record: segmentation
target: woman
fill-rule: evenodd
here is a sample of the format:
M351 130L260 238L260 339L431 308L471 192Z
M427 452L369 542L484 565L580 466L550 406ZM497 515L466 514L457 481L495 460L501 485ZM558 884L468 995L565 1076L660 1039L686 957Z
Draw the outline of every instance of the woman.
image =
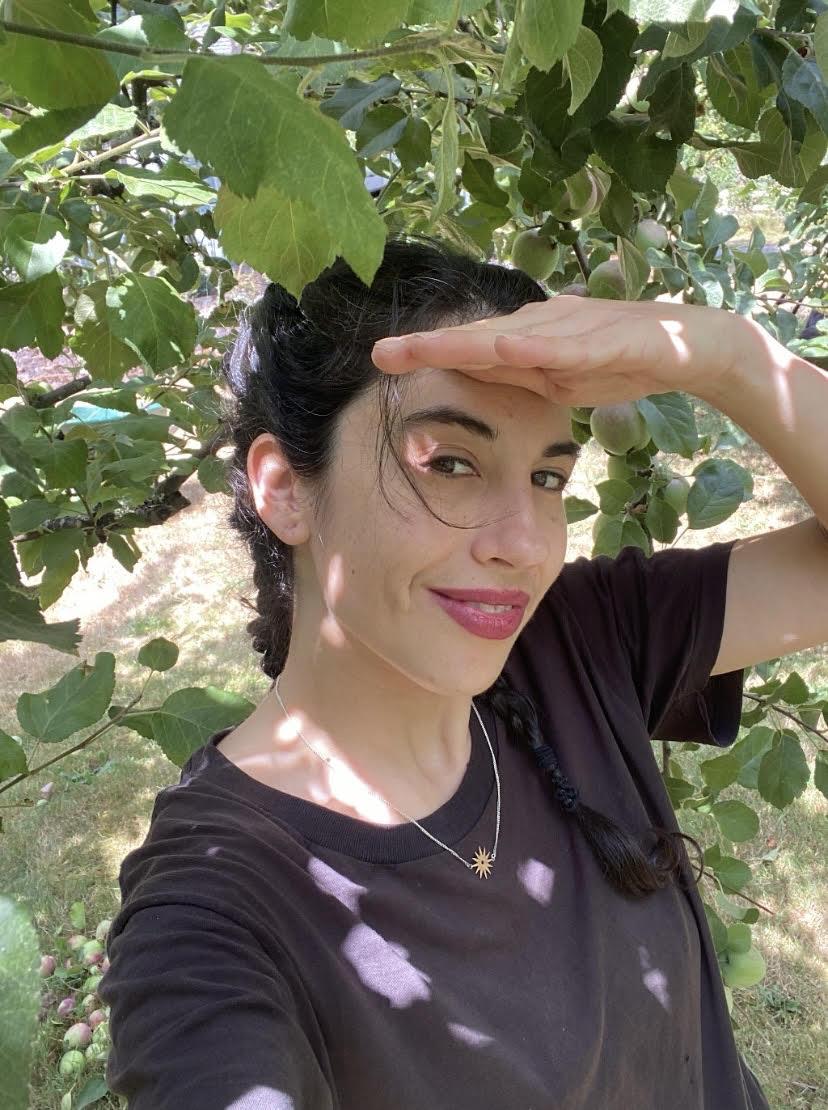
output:
M736 1050L717 961L690 861L650 745L652 735L727 747L738 733L744 672L720 655L732 541L694 550L664 549L648 560L639 549L567 563L563 491L577 461L568 405L501 372L423 365L410 373L381 372L370 356L381 336L454 327L549 306L544 289L519 270L474 261L424 236L390 241L370 289L339 259L303 290L301 305L273 283L244 322L224 372L233 394L232 523L252 554L258 614L248 627L272 688L246 721L215 733L157 798L147 839L121 865L122 906L107 939L111 965L99 992L112 1011L108 1082L136 1110L423 1110L427 1108L729 1110L768 1107L755 1076Z

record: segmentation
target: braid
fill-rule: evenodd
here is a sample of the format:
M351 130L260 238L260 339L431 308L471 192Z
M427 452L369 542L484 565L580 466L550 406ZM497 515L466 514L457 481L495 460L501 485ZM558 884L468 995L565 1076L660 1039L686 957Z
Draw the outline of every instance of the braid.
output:
M648 855L637 839L605 815L585 804L580 798L578 790L568 779L561 768L554 750L543 740L535 707L529 697L513 688L502 673L485 695L492 708L506 723L515 737L526 743L542 772L551 779L553 795L564 811L576 821L608 880L621 892L636 897L641 897L664 887L674 878L683 879L682 869L686 853L679 840L685 839L694 845L700 860L699 879L703 865L703 853L697 842L687 834L653 825L650 830L656 837L656 843Z
M274 681L284 668L288 652L293 608L292 591L293 571L289 548L284 549L258 537L251 544L254 567L253 572L253 582L257 592L255 606L246 598L242 598L243 603L257 612L257 616L250 620L245 629L251 637L253 650L262 654L261 669Z

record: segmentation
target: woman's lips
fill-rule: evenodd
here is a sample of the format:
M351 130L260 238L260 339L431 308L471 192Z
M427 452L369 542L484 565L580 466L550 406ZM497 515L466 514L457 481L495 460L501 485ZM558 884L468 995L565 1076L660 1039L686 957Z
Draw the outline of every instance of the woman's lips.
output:
M447 597L434 590L430 591L438 603L454 620L469 632L487 639L504 639L514 634L521 622L524 612L524 606L513 606L503 612L487 612L476 607L475 603L467 602Z

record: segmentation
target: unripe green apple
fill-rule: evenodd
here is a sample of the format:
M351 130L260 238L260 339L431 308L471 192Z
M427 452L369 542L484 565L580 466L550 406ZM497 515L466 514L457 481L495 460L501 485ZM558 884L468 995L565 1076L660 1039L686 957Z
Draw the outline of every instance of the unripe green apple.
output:
M634 473L633 469L628 465L624 456L614 455L607 455L607 474L608 478L623 480L625 481L632 477Z
M573 419L583 424L589 425L590 418L592 411L592 406L580 407L576 406L571 409Z
M575 282L566 285L561 289L559 291L559 295L565 294L585 297L589 295L588 286L582 282Z
M728 951L726 959L721 965L723 980L728 987L747 987L752 986L761 981L765 974L766 968L764 958L756 948L752 946L747 952L743 953Z
M551 209L551 214L560 220L570 221L593 214L603 202L610 187L610 178L604 171L588 166L584 166L565 180L566 187L561 198Z
M675 475L667 484L664 488L663 493L664 498L680 517L686 510L690 486L686 478L680 475Z
M668 234L666 228L653 219L642 219L637 226L634 238L634 244L643 254L648 246L662 251L668 242Z
M550 276L556 265L560 254L560 245L552 240L546 235L541 235L539 229L527 229L518 233L513 241L510 260L514 266L520 269L535 280L545 280Z
M643 437L647 432L646 421L633 401L616 404L595 406L590 418L590 427L593 435L599 444L608 452L615 455L624 455L629 451L639 447Z
M626 300L626 295L624 279L620 264L617 259L610 259L598 264L591 272L587 283L590 296L598 298Z

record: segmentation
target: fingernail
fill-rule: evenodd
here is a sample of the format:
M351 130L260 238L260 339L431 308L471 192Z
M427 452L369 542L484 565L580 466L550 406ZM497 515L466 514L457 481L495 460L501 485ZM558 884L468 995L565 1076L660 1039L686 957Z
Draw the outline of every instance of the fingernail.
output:
M385 338L377 341L376 346L383 350L393 352L402 348L405 343L405 339L397 337L395 338Z

